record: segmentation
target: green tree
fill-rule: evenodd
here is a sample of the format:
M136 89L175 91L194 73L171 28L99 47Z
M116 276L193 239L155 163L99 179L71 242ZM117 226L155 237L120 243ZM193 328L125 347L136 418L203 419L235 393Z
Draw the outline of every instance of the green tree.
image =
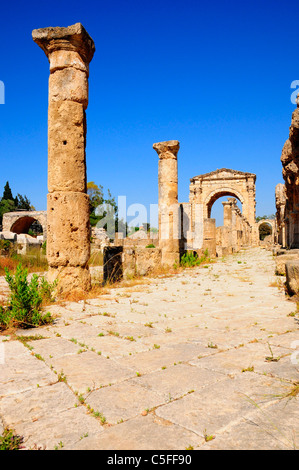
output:
M24 196L18 193L14 199L8 180L4 187L3 195L0 204L0 224L2 224L4 213L20 210L28 210L26 211L34 210L34 208L31 204L30 200L28 199L26 195Z
M90 203L90 220L91 226L96 226L99 222L105 218L105 223L103 227L107 230L109 238L113 238L114 231L118 231L124 233L125 236L127 232L127 225L123 221L118 219L118 207L115 199L108 188L107 193L107 197L104 196L103 186L99 185L92 181L87 183L87 194L89 195Z
M29 211L32 210L32 206L30 201L25 194L25 196L18 194L14 200L15 204L15 210L25 210Z
M0 224L2 224L3 215L8 212L11 212L15 210L15 205L13 200L6 200L2 199L0 202Z
M7 200L12 200L12 201L14 200L10 186L8 181L7 181L4 187L4 189L2 199Z
M258 222L262 220L268 219L269 220L273 220L277 217L276 216L275 214L271 214L269 215L257 216L256 218L256 222Z

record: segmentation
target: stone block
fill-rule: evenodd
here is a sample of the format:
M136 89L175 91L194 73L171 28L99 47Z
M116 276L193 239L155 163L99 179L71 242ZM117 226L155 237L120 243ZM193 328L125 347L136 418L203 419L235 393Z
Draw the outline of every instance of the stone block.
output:
M50 74L49 83L49 102L73 101L74 102L81 103L84 107L85 110L88 105L88 78L86 72L72 67L67 67L60 70L56 70L55 72Z
M48 188L50 193L56 191L61 191L86 192L86 170L85 147L85 113L82 104L70 101L49 103L48 136L49 143L48 148Z
M18 241L17 240L17 234L13 232L5 231L1 232L2 236L1 235L1 239L8 240L12 242Z
M49 267L47 274L47 278L48 282L53 283L56 279L58 282L56 290L57 294L77 291L84 292L88 291L91 287L91 278L89 269L88 265L83 267L79 266L63 266Z
M285 276L286 274L286 269L285 267L287 262L290 261L295 260L299 260L299 255L295 249L293 253L291 249L290 252L285 254L280 255L275 258L276 266L276 274L279 275Z
M286 284L287 290L290 295L295 295L299 293L299 260L293 260L291 261L287 261L285 265L286 277Z
M86 266L89 260L90 254L90 233L89 210L89 199L88 194L71 192L57 192L53 194L48 194L48 230L47 253L49 265L53 267L64 266Z

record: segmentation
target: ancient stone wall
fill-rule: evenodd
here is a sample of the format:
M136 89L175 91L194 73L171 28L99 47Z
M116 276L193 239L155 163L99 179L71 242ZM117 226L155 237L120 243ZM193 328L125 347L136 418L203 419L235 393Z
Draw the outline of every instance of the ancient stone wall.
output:
M285 185L281 183L276 185L275 192L276 215L276 221L278 236L278 244L285 248L286 246L286 233L285 220L286 198Z
M281 159L283 170L282 168L282 173L285 183L285 193L286 201L284 219L284 223L286 235L286 245L290 248L299 248L299 100L298 104L292 115L291 125L289 131L289 137L285 143L282 152Z

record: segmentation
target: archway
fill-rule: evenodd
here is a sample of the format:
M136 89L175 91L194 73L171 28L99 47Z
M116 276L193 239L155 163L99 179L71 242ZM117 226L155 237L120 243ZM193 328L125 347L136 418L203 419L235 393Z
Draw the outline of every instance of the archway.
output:
M42 226L37 219L32 217L26 216L19 218L12 226L10 231L19 234L28 234L28 233L32 235L42 235L43 233L43 228Z
M31 228L30 234L39 235L43 234L44 239L46 239L47 229L47 211L17 211L3 214L3 232L13 232L19 234L27 234Z
M213 203L209 211L209 218L215 219L216 223L216 227L222 226L224 222L224 205L228 200L227 194L224 196L219 196ZM242 213L242 204L240 200L236 197L232 198L236 201L236 205L241 213Z
M190 181L190 195L189 199L191 204L202 204L203 218L209 218L211 214L211 208L213 204L219 197L226 196L237 198L242 203L242 214L251 225L255 225L255 188L256 174L248 173L223 168L215 171L194 177Z
M217 189L213 191L209 194L204 202L205 207L204 211L208 219L209 218L211 217L212 208L214 204L218 199L223 198L227 196L235 198L240 202L241 206L241 210L243 213L243 208L244 200L243 196L238 192L237 191L232 189L233 188L220 188L222 189Z
M259 240L262 241L264 240L266 236L272 235L273 230L272 229L271 225L266 222L261 224L260 223L259 230Z
M277 233L275 220L269 219L262 219L257 223L258 235L259 244L274 243L276 238Z

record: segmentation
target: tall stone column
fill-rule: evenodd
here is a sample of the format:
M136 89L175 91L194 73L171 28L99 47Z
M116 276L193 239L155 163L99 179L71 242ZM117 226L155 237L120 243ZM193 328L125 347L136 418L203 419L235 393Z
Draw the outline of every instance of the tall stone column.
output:
M203 250L208 250L208 254L211 256L216 256L216 219L210 218L205 218L204 221L203 234L204 232L203 239Z
M227 253L231 253L232 249L232 236L233 210L233 206L231 201L230 198L226 201L222 201L223 209L223 218L222 239L222 247L225 248Z
M90 249L89 199L87 194L86 167L86 116L85 112L88 104L88 87L89 65L95 50L94 42L80 23L67 27L52 27L34 30L32 34L33 39L45 53L50 63L48 120L48 165L47 232L47 254L49 266L48 277L49 281L58 280L58 292L65 293L75 290L87 290L92 286L88 264Z
M159 244L162 254L162 265L173 266L174 263L179 263L180 259L180 208L178 202L178 178L177 155L179 148L179 142L176 140L172 140L153 144L153 148L157 151L159 158L158 180L159 194L158 208L159 210Z

